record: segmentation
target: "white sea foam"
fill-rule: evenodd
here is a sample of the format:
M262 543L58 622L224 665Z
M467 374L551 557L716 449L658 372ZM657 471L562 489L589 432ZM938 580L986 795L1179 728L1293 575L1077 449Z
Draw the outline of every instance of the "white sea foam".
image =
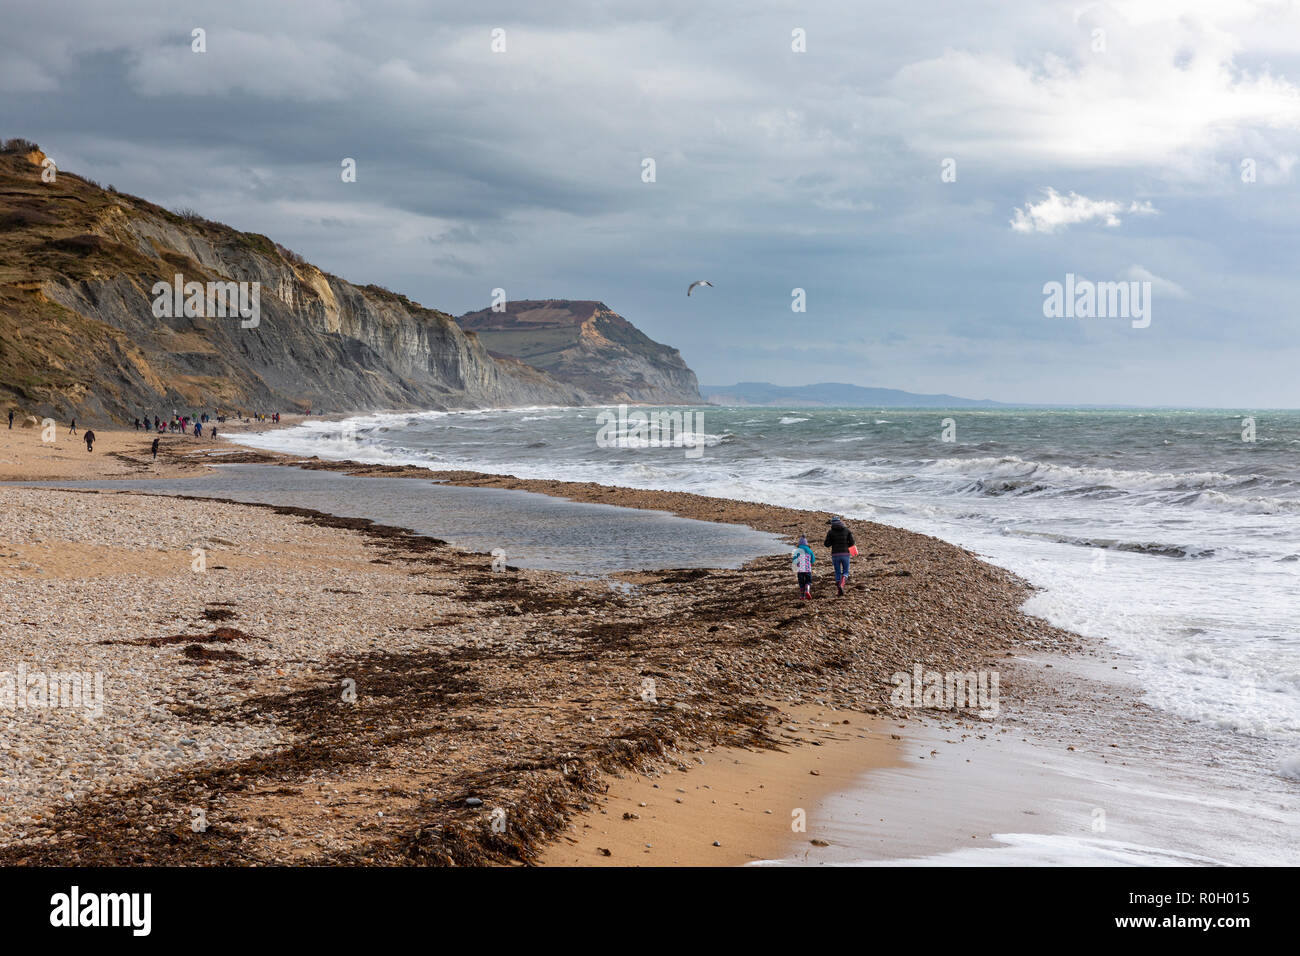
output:
M953 866L957 867L1016 866L1222 866L1223 862L1206 856L1107 839L1055 834L1007 833L991 836L1001 845L992 847L971 847L925 857L880 861L862 861L845 865L860 866Z

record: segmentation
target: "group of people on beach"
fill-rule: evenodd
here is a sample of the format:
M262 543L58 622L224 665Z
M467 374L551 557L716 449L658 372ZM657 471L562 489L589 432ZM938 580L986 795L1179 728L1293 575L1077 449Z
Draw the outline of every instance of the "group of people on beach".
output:
M217 436L216 423L225 423L228 417L218 408L213 416L203 412L196 412L192 415L183 415L174 409L169 419L164 419L157 415L151 417L147 414L133 420L134 430L139 431L153 432L160 436L168 433L188 435L201 439L205 435L214 440ZM235 412L235 420L247 422L253 421L280 424L281 413L254 413L248 417L240 410ZM92 452L95 436L93 430L86 430L83 437L88 452ZM13 430L16 413L11 407L8 411L8 429ZM72 418L69 423L69 435L77 435L76 419ZM152 455L156 459L160 439L155 438L151 446Z
M195 437L203 437L206 427L208 438L217 438L216 423L224 424L228 418L219 409L211 416L205 412L195 412L193 416L180 414L174 409L170 418L165 420L156 415L151 418L148 414L134 420L135 431L153 431L160 435L168 433L191 434ZM235 413L236 420L280 423L280 413L255 413L248 419L241 410Z
M823 545L830 548L838 595L843 597L849 578L850 558L858 554L853 534L840 516L833 516L830 520L830 526ZM802 532L792 556L792 566L796 574L802 600L809 600L812 596L813 567L816 559L812 549Z
M219 412L214 416L197 412L192 416L182 415L173 409L171 417L165 420L156 415L151 420L148 415L134 420L135 431L152 431L160 435L168 433L191 434L195 437L203 437L206 425L209 437L215 438L217 434L216 422L224 423L227 418Z

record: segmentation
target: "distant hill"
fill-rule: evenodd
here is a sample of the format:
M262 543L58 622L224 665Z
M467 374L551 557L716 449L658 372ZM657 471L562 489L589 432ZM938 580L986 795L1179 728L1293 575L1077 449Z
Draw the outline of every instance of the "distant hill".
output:
M671 404L694 404L700 400L697 380L676 349L655 342L599 300L509 300L501 311L485 309L463 315L455 319L462 329L475 335L494 357L514 358L602 402L637 402Z
M995 407L1004 404L995 401L970 399L944 394L919 394L896 389L867 387L841 383L824 383L801 386L781 386L760 382L744 382L729 386L701 386L700 391L711 405L775 405L815 407Z

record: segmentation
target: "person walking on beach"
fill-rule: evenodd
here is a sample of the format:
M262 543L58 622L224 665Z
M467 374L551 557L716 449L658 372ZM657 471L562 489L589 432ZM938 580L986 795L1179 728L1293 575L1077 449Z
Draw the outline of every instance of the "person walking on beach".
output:
M15 415L13 410L8 411L8 427L11 431Z
M72 418L70 424L70 435L77 435L75 418Z
M831 551L838 592L838 596L843 596L849 575L850 555L857 553L853 534L840 517L836 516L830 520L830 527L824 543Z
M157 437L155 437L152 442L151 449L152 455L152 459L156 460L160 439Z
M795 550L792 557L792 564L796 574L802 600L807 600L811 598L812 571L815 557L804 535L801 533Z
M85 432L83 437L86 444L88 453L93 451L93 444L95 440L95 435L92 429L87 429Z

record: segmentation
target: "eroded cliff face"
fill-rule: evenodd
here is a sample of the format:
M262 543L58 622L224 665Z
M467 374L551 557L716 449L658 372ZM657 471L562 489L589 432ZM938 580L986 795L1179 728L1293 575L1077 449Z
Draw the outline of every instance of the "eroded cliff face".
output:
M360 287L316 269L262 236L170 212L138 198L111 192L63 171L55 183L42 183L39 163L26 156L0 155L0 398L30 414L117 420L194 408L334 412L382 408L438 408L589 403L588 393L520 362L494 359L474 335L465 333L450 316L375 286ZM260 314L255 328L237 316L155 316L155 283L172 283L178 273L184 282L258 283Z
M492 353L515 357L605 402L632 402L670 404L693 404L702 402L695 374L687 366L677 350L654 341L602 302L583 300L519 300L506 303L501 311L486 309L461 315L456 321L465 329L475 331Z

